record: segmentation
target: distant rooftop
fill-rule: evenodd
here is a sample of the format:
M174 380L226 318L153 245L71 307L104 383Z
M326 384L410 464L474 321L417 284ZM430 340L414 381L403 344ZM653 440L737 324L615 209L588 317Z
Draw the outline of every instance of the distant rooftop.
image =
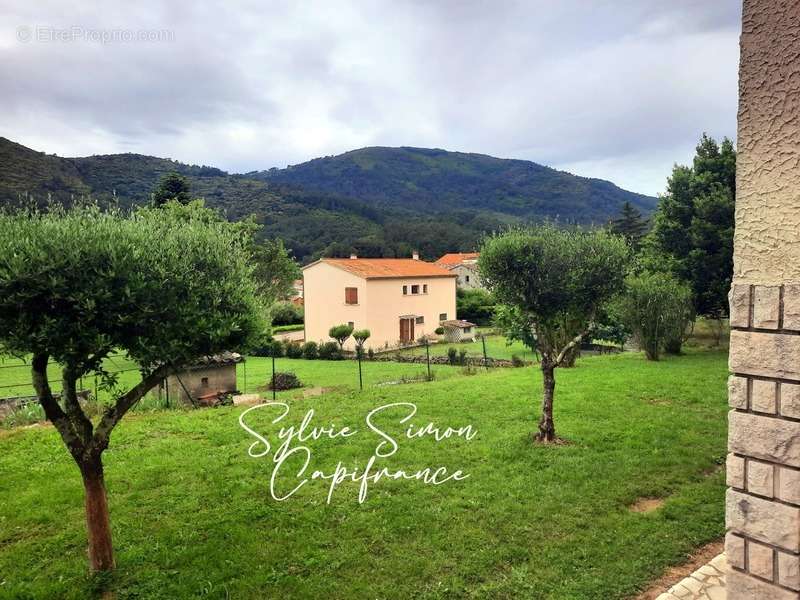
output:
M324 258L319 261L340 268L365 279L376 279L424 277L456 277L451 272L435 264L415 259L367 258ZM318 263L313 263L304 268L306 269Z
M475 262L479 257L479 253L474 252L472 253L449 253L444 255L437 260L435 264L447 268L459 265L468 262Z

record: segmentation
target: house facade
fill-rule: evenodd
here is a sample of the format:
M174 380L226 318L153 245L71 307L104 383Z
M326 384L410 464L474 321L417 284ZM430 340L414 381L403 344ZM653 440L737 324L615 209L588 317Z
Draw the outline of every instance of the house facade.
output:
M370 329L371 336L364 346L377 350L414 343L424 336L432 336L442 321L454 319L456 310L455 275L447 270L430 263L415 259L373 259L352 257L348 259L325 258L304 267L305 341L330 341L328 331L333 325L352 324L355 329ZM351 337L344 347L353 351L354 342Z
M436 261L436 265L448 270L452 273L456 275L456 284L459 288L468 289L484 289L481 282L477 266L477 261L479 257L479 253L449 253L444 255Z

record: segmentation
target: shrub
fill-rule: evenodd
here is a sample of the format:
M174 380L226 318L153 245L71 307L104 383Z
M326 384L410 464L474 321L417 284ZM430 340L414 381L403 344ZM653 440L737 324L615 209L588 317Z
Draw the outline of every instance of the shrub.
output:
M493 317L495 306L495 301L490 293L482 289L467 289L459 288L457 291L456 303L457 303L456 309L458 318L474 322L480 325L485 325L489 323Z
M280 357L284 356L284 345L278 340L272 340L266 341L251 352L252 355L260 357Z
M437 327L434 332L437 335L443 335L445 332L444 327Z
M309 341L304 343L302 347L302 354L303 358L311 360L318 358L318 347L317 342Z
M298 342L286 341L285 344L285 354L287 358L302 358L303 354L303 347Z
M280 326L290 325L303 323L304 317L303 308L295 305L290 302L279 302L274 305L271 312L273 325Z
M467 350L463 349L459 351L458 359L458 363L461 365L465 365L466 364Z
M521 358L516 354L512 354L511 357L511 362L513 367L523 367L525 363L524 362L522 358Z
M346 324L334 325L329 330L329 336L334 339L335 339L341 350L344 344L353 332L353 326Z
M373 349L371 348L369 348L367 352L367 355L369 360L373 360L375 354Z
M294 373L290 372L276 372L270 380L268 384L268 389L270 390L281 391L303 387L302 383Z
M622 302L623 319L632 332L636 341L644 351L648 360L658 360L661 351L668 343L672 352L679 352L686 328L693 318L691 290L688 285L667 274L646 272L640 275L628 277L625 282L626 290Z
M325 360L342 360L343 356L340 348L336 342L330 341L319 345L318 350L318 358Z
M450 365L456 365L458 361L458 353L457 349L453 347L448 347L447 353L448 361Z

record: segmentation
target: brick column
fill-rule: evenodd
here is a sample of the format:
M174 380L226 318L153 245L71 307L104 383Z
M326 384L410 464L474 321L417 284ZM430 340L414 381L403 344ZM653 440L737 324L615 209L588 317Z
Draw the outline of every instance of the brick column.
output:
M729 453L727 461L726 553L733 570L726 579L729 600L757 599L798 600L800 588L800 2L793 0L744 0L741 44L736 223L733 283L730 294L731 339L729 393Z

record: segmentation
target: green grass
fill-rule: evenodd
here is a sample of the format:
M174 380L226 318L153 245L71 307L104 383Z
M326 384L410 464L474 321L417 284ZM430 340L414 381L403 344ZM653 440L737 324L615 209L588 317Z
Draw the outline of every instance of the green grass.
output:
M504 336L496 335L486 335L486 353L489 358L510 360L513 353L525 361L533 361L535 357L532 351L520 342L512 342L510 345ZM430 345L431 356L447 356L448 348L453 347L459 351L466 350L468 356L483 358L483 347L480 339L473 342L452 343L442 342ZM397 351L402 354L425 355L425 347L415 347Z
M102 582L121 600L136 598L473 598L608 599L628 597L698 546L723 534L724 475L720 469L726 449L726 355L720 352L698 352L649 364L638 354L583 358L576 368L558 371L555 411L557 430L570 444L546 447L531 444L542 381L536 368L504 369L457 379L444 377L428 383L379 387L290 400L290 423L297 426L306 410L314 408L316 424L356 427L361 432L354 437L310 442L313 469L331 470L339 460L349 468L364 466L378 439L364 430L364 417L371 408L392 402L413 401L420 407L413 423L455 427L470 424L478 431L474 440L403 440L397 453L378 465L411 470L440 465L468 472L469 479L433 487L414 481L381 481L371 485L365 503L358 504L356 483L342 484L326 505L327 486L316 480L282 503L270 499L268 486L273 461L246 455L252 440L236 423L242 407L128 415L114 434L105 461L118 570ZM41 426L0 432L0 597L87 598L97 594L101 580L87 576L81 483L78 473L52 427ZM665 506L649 514L632 513L627 507L639 497L664 497ZM275 435L269 415L258 408L247 422L260 432ZM327 364L308 362L305 377L325 385ZM395 436L402 432L398 422L381 424ZM338 372L353 368L353 363L337 363Z

